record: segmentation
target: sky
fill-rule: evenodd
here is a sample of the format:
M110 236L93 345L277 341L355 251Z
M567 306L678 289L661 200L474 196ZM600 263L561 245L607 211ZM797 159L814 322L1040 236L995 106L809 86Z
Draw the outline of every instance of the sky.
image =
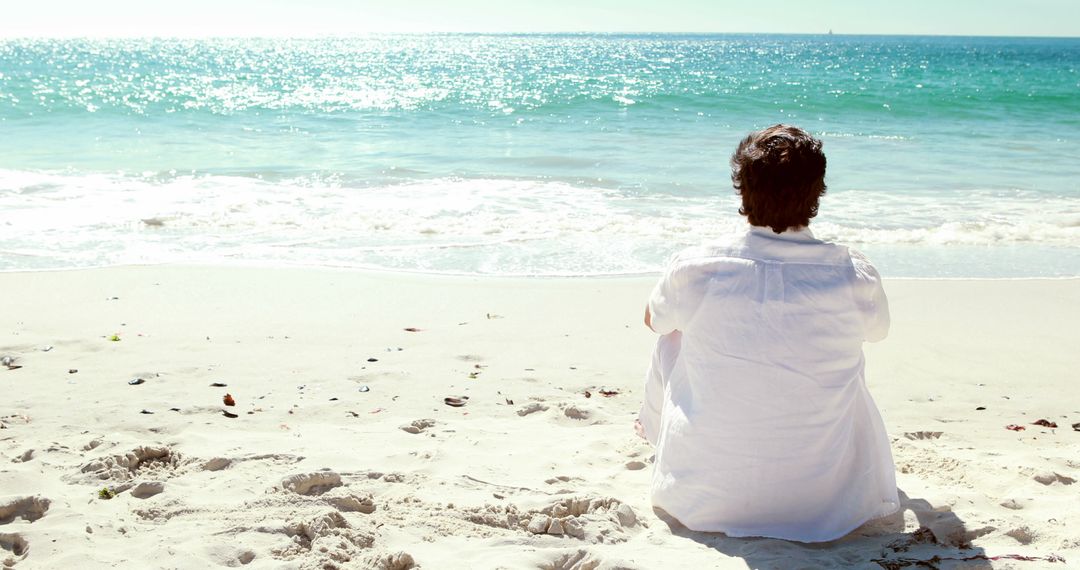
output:
M768 33L903 34L1046 36L1080 37L1080 0L597 0L182 0L174 2L143 0L0 0L0 37L265 36L303 37L391 32L675 32Z

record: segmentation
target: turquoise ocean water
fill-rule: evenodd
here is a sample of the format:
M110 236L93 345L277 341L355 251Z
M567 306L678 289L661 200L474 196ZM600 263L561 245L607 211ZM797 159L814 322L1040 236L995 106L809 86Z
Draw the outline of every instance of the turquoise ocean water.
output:
M0 40L0 270L44 269L159 262L257 262L502 275L603 275L654 272L672 250L736 231L742 224L728 176L728 156L746 131L780 122L800 125L823 139L829 162L827 195L812 228L822 238L848 243L866 252L888 277L1019 277L1080 275L1080 39L723 35L389 35L326 40Z

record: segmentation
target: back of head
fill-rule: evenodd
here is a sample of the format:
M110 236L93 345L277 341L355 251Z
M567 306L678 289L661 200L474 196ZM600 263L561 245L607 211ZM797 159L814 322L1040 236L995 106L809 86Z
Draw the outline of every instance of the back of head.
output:
M787 125L779 124L752 133L741 141L731 158L732 180L735 189L742 199L740 214L747 216L750 224L772 228L776 233L808 225L811 218L817 215L819 200L826 190L824 179L826 164L821 142L802 129Z

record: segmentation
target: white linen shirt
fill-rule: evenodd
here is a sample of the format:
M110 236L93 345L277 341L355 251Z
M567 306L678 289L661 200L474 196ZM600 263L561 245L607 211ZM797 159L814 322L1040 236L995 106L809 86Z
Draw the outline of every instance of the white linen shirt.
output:
M899 506L892 457L882 419L865 385L862 342L884 339L889 329L888 303L877 272L864 256L845 247L816 240L807 228L776 234L769 228L753 227L731 242L690 248L675 255L649 300L652 328L678 344L662 371L650 371L640 419L647 437L656 447L652 502L692 530L724 532L730 536L763 536L808 542L826 541L841 537L867 521L895 512Z

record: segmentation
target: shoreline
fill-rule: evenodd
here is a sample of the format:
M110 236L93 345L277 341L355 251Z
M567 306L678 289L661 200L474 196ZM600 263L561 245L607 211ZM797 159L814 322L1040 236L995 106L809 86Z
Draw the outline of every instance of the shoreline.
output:
M1072 323L1080 322L1080 282L1074 279L988 280L885 280L893 318L893 331L884 342L866 346L868 383L890 435L903 511L824 546L691 532L652 510L648 495L653 450L631 432L654 336L640 321L654 277L579 279L494 278L310 268L152 265L80 270L0 273L0 353L14 356L18 369L0 371L0 537L0 564L10 557L16 569L70 565L95 567L408 568L407 559L423 568L652 568L668 566L715 568L870 565L873 559L900 561L1007 555L1036 557L1022 568L1062 567L1047 557L1080 560L1080 541L1067 523L1080 512L1072 498L1080 474L1079 398L1071 383L1078 363ZM1038 418L1057 422L1057 430L1033 425ZM110 500L97 497L106 486L118 494ZM447 396L464 400L462 408L444 404ZM222 405L225 392L237 405Z
M374 275L431 278L525 281L580 281L656 280L662 274L660 269L653 272L633 273L558 275L542 274L507 274L459 273L353 266L310 265L263 261L240 262L182 262L130 263L84 267L17 269L0 270L0 276L16 274L82 272L136 268L170 268L209 269L322 271ZM1080 281L1080 275L1064 276L980 277L892 277L883 274L882 279L887 283L911 281L949 282L1046 281Z

